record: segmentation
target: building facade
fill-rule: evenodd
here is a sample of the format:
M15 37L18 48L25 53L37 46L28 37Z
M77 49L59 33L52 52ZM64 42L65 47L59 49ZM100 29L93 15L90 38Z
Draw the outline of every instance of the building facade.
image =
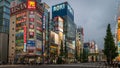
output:
M78 27L76 31L76 44L77 54L81 62L82 60L83 48L84 39L83 41L84 37L83 27L82 29L82 27Z
M75 52L75 40L76 36L75 38L76 34L75 35L76 31L76 26L74 22L74 12L72 8L71 7L68 2L65 2L52 6L52 17L53 19L58 16L62 17L64 19L63 30L64 42L65 40L64 45L67 46L68 53L67 56L68 54L67 58L69 59L69 62L73 62L75 58L74 56Z
M18 6L14 6L9 10L11 10L10 23L10 34L9 38L12 39L8 41L10 42L9 45L9 63L19 63L35 61L39 63L44 63L45 50L46 34L47 32L46 27L46 23L48 23L49 18L48 16L49 12L48 12L46 7L44 6L47 4L43 3L41 3L31 0L26 1L28 2L23 2L17 5Z
M9 37L9 24L10 15L10 11L9 7L10 9L9 5L10 7L10 2L7 0L0 0L0 61L3 63L7 63L8 61L8 45L9 41L8 43Z

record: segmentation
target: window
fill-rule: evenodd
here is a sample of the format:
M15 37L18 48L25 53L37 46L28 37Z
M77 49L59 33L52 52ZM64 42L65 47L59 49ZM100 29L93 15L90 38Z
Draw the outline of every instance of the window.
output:
M11 48L14 49L14 47Z
M14 43L14 41L11 42Z
M14 28L11 29L14 30Z
M14 34L11 35L14 36Z

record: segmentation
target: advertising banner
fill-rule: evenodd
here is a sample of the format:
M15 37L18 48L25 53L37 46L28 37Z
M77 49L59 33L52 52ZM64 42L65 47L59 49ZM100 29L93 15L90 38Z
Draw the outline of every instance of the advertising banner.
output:
M26 46L27 34L27 28L25 24L24 29L24 47L23 51L26 52Z
M32 10L36 9L36 2L32 0L28 0L28 3L27 8Z

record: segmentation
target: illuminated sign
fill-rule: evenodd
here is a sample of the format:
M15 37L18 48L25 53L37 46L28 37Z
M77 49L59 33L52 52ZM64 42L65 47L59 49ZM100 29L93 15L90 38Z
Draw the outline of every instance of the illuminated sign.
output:
M120 29L120 22L118 22L118 29Z
M29 0L28 3L28 9L35 9L36 7L36 2L35 1L31 1Z
M28 27L24 26L24 47L23 51L26 52L26 46L27 34L27 28Z
M53 7L53 11L58 11L64 9L65 9L65 4L59 4L61 5L57 5Z
M119 28L117 34L118 32L118 41L120 41L120 30Z
M34 29L34 25L29 25L29 28Z
M73 16L73 11L71 7L69 6L71 5L68 5L68 9Z
M10 13L12 14L24 9L28 8L27 7L26 3L22 3L14 7L10 8Z
M30 22L34 22L34 18L29 18Z
M26 43L27 33L26 35L27 31L27 27L25 26L24 26L24 43Z

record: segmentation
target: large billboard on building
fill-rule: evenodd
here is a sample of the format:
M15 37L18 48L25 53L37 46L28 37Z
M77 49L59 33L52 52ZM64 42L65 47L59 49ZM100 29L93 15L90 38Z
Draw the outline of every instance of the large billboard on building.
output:
M66 2L65 2L52 6L52 18L59 16L62 16L60 17L68 15L74 22L74 12L70 5Z
M51 43L55 44L59 44L59 38L58 34L52 31L50 33L50 39Z

